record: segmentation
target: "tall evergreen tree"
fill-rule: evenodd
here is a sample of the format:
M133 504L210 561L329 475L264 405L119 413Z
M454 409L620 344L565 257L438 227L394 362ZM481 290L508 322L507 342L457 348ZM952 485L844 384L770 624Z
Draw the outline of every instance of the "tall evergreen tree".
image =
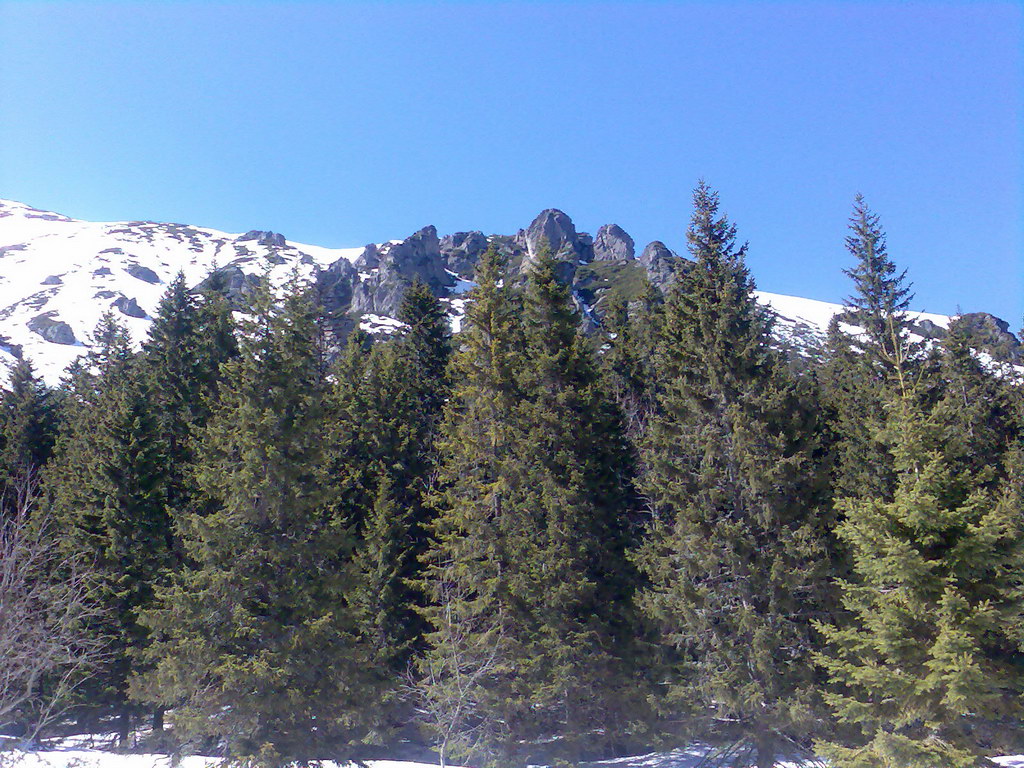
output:
M855 292L846 301L850 316L866 335L866 343L860 347L873 365L891 369L905 357L910 323L906 313L913 296L906 279L906 271L900 271L888 255L885 234L880 224L879 216L869 209L863 196L858 194L855 198L846 245L847 249L856 262L853 267L843 272L854 281Z
M220 365L237 353L230 315L216 307L219 298L214 289L207 289L202 299L190 293L183 274L179 273L168 287L158 306L143 353L143 373L147 382L149 397L165 447L164 456L168 506L170 510L185 510L191 503L188 477L193 459L193 444L195 433L207 420L220 376Z
M376 345L368 355L363 337L353 337L335 369L331 439L331 464L335 493L347 517L359 533L358 555L354 558L355 582L349 597L369 635L382 671L400 685L415 645L421 642L424 626L415 609L421 599L410 584L417 579L427 536L428 510L425 500L436 464L434 442L443 404L447 396L447 367L451 352L451 333L443 307L424 282L415 280L406 292L397 314L406 326L398 337Z
M895 480L886 447L877 440L885 398L898 369L909 373L919 351L909 340L910 322L905 312L912 298L905 271L899 271L887 252L885 235L877 215L871 212L862 196L857 195L845 245L856 265L844 272L854 281L854 294L846 300L847 310L842 318L859 329L852 334L842 330L839 317L831 322L819 379L822 385L823 403L834 425L835 485L839 495L885 496L891 494Z
M814 690L818 682L810 654L814 641L811 620L828 605L822 587L828 574L825 499L813 414L780 355L772 350L769 318L754 297L754 285L743 262L746 246L736 246L736 229L719 211L718 195L701 182L694 193L695 210L687 236L695 264L680 277L667 296L656 361L660 391L645 443L645 490L652 504L653 520L635 559L651 583L641 596L642 609L658 628L671 661L661 702L664 711L678 716L694 705L705 734L714 734L734 746L733 761L767 767L808 740L815 727Z
M276 304L267 280L256 296L250 319L243 324L240 356L225 364L222 394L202 435L195 478L205 509L184 519L182 529L189 565L159 594L159 605L145 616L157 639L150 653L156 668L138 686L138 694L164 706L173 706L174 732L187 738L219 742L231 759L265 766L349 755L347 746L373 716L366 704L376 693L364 687L369 659L360 646L345 599L351 539L345 521L333 515L325 481L324 369L316 307L309 289L293 276L282 302Z
M660 292L648 284L648 289L633 308L621 296L609 302L602 319L602 326L606 336L601 361L610 390L626 419L628 433L634 442L638 442L644 431L648 417L653 407L654 388L652 363L657 316L661 302Z
M1012 375L996 371L982 363L972 350L969 329L958 319L954 319L939 347L939 364L933 375L939 379L936 418L942 427L944 450L954 474L972 485L993 490L1006 478L1008 454L1024 436L1015 416L1015 386Z
M626 692L636 689L627 660L634 628L626 611L632 582L624 558L631 497L630 457L619 413L604 395L589 342L577 332L578 319L565 286L556 281L554 259L546 251L531 265L521 327L501 273L497 254L489 252L478 269L479 284L467 314L453 376L456 386L445 423L434 548L429 554L427 589L434 602L427 613L434 629L423 665L427 702L456 699L462 722L437 727L454 741L455 754L477 752L484 758L519 761L546 749L573 758L622 732L637 698Z
M97 598L104 616L90 627L90 632L109 643L112 657L103 674L97 675L85 689L92 704L120 717L119 732L124 743L139 708L128 700L128 685L131 675L141 667L138 654L149 645L148 631L139 622L140 613L152 605L154 584L163 577L170 562L170 521L167 514L165 477L163 471L165 449L127 331L108 314L101 319L94 336L95 347L80 366L73 366L65 403L65 414L54 458L44 477L45 490L63 535L62 545L72 554L92 564L95 570Z
M13 504L21 487L47 463L53 450L56 428L56 410L50 390L35 374L29 359L21 359L12 369L7 389L0 396L0 500L0 509L8 507L8 502Z
M964 768L995 764L985 758L1020 737L1021 706L1024 678L1019 662L1024 636L1024 594L1019 577L1024 567L1019 475L1002 495L962 476L966 468L947 456L941 410L925 411L908 386L889 404L886 429L898 480L891 498L846 498L839 504L846 517L838 533L852 554L853 574L840 584L848 615L842 623L822 626L830 650L820 658L836 687L827 697L841 721L858 726L864 736L860 744L822 744L822 751L837 768L931 768L936 765Z

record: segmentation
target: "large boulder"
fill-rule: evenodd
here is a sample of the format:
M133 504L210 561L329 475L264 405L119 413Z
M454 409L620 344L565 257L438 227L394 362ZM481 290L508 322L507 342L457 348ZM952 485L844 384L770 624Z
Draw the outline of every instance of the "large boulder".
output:
M635 245L633 240L622 228L615 224L608 224L599 228L593 243L593 260L632 260L635 256Z
M71 327L65 322L55 319L55 312L51 311L37 316L28 321L27 326L32 332L49 342L64 345L75 345L78 341Z
M161 281L157 273L148 267L138 264L130 264L125 267L125 271L133 277L142 281L152 284L159 284Z
M120 312L126 316L140 319L147 317L146 313L139 305L137 301L134 297L130 298L122 295L113 302L113 306Z

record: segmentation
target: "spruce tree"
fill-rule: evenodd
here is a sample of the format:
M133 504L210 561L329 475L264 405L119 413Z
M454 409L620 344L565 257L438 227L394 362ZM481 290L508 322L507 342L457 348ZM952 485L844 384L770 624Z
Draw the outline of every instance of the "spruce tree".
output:
M736 246L736 229L719 210L718 195L701 182L694 193L694 212L687 239L695 262L679 279L667 295L655 364L660 389L644 446L645 474L643 485L652 507L653 520L634 558L650 582L639 603L656 628L669 655L661 706L674 720L693 711L704 737L725 740L724 762L773 766L777 758L806 744L815 727L816 672L810 656L814 641L811 619L828 607L823 585L828 573L826 499L812 410L779 354L772 350L769 318L754 298L754 285L743 262L747 246Z
M516 370L521 332L503 260L493 246L481 256L459 339L461 347L452 364L453 394L447 406L440 439L439 493L433 503L439 514L432 527L432 546L425 558L427 571L422 585L431 602L424 613L431 625L427 650L420 662L422 708L435 735L442 765L449 759L487 758L510 740L511 721L503 717L498 684L509 678L512 649L504 628L506 611L501 602L508 559L501 530L508 491L504 468L512 442L507 415L519 398Z
M850 317L866 334L866 343L860 345L873 365L891 368L906 354L906 338L910 328L910 322L906 314L913 295L906 281L906 271L900 271L888 255L885 232L880 225L880 217L869 209L863 196L858 194L855 198L846 244L847 249L856 262L853 267L843 272L853 280L855 291L846 301Z
M954 318L938 348L939 362L932 375L938 379L936 417L942 427L944 449L955 475L976 486L994 490L1006 478L1008 454L1024 435L1016 421L1014 409L1015 386L1012 372L997 371L983 363L972 350L969 330L958 318Z
M217 303L216 294L209 289L201 301L189 291L183 274L179 273L168 287L159 304L143 349L143 374L146 379L150 400L165 447L164 456L168 506L171 511L183 511L192 503L188 477L193 459L193 443L196 432L206 421L219 377L220 365L235 353L233 332L230 326L222 337L218 326L225 320L230 321L230 314L222 315L210 305Z
M400 685L414 648L421 643L424 626L415 609L421 598L410 585L419 578L420 559L425 549L430 511L425 501L436 465L434 443L444 401L448 395L447 367L451 353L451 334L444 308L425 283L416 279L407 290L397 313L405 327L397 337L376 345L367 355L365 339L355 335L335 369L332 429L332 478L347 517L359 532L352 601L369 632L382 671Z
M62 532L62 546L73 556L89 562L95 571L96 597L104 615L88 628L92 635L109 643L110 659L102 674L95 675L82 689L93 712L120 716L118 729L122 743L126 740L139 707L128 700L128 687L131 676L143 667L139 655L149 644L148 630L139 622L140 614L152 605L154 586L166 573L171 561L171 523L167 513L164 467L165 447L127 331L108 314L102 318L94 335L95 346L80 366L73 366L65 400L65 414L54 457L44 477L44 488Z
M53 448L57 423L55 403L48 387L35 374L31 363L27 358L18 361L11 371L8 387L0 397L0 510L14 504L20 490L37 475L50 458Z
M885 446L877 441L887 389L892 385L897 369L910 373L912 366L917 364L920 350L909 339L911 324L906 311L913 296L904 271L900 271L888 254L885 234L878 217L867 206L862 196L857 195L845 245L856 264L843 272L854 281L854 294L846 300L847 311L830 324L824 363L819 372L824 406L834 424L835 488L840 495L886 496L891 493L895 480ZM841 320L856 327L851 334L841 328Z
M195 480L204 511L187 516L181 525L188 564L159 595L159 605L145 616L157 639L149 654L156 667L138 686L139 695L173 709L174 731L194 747L206 739L221 744L229 759L257 765L278 765L327 757L344 758L373 716L374 691L366 687L368 662L346 604L351 538L345 521L333 514L325 480L324 370L317 309L310 289L293 276L281 302L275 302L267 279L257 293L249 319L243 325L239 357L224 364L222 394L201 436Z
M427 706L455 698L461 721L434 723L453 754L507 762L523 761L532 753L574 759L622 734L640 696L628 662L634 629L628 609L632 577L624 559L631 502L631 460L620 415L603 390L589 343L577 330L579 320L566 287L556 280L554 258L545 250L531 266L521 322L501 274L496 253L483 258L453 374L456 387L447 414L441 449L439 510L426 584L433 603L427 613L434 629L423 665Z
M626 420L628 434L633 442L639 442L652 407L654 387L652 365L654 334L661 297L657 290L648 284L648 291L632 306L619 296L609 302L602 319L602 328L605 333L601 361L607 383Z
M889 403L884 437L889 443L898 481L891 498L849 497L838 503L845 516L838 533L852 555L853 574L840 583L846 615L841 623L822 625L829 649L819 657L834 685L827 697L841 722L857 726L863 735L860 742L821 744L821 751L838 768L930 768L938 765L963 768L994 764L985 758L1019 739L1024 675L1017 661L1024 641L1024 595L1019 578L1024 566L1019 475L1000 493L962 476L966 468L947 456L942 409L925 410L909 385Z

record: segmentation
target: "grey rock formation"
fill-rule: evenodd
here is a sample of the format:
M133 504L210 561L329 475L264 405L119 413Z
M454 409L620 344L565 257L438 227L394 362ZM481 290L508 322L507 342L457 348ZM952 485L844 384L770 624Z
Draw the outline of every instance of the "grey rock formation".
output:
M593 260L632 260L635 256L635 245L633 240L622 228L615 224L608 224L599 228L593 244Z
M676 269L687 263L673 252L661 241L653 241L646 246L639 257L639 261L647 271L650 282L657 287L663 289L670 283L676 273Z
M379 267L380 261L378 247L374 244L369 244L364 247L363 252L357 258L354 265L358 271L370 271Z
M515 243L526 251L529 258L534 258L545 240L555 255L575 254L578 258L586 252L586 248L580 243L579 236L570 217L562 211L555 209L546 209L539 214L526 230L520 230L515 237Z
M460 232L445 236L440 240L439 249L445 260L447 269L466 279L472 279L479 257L486 249L488 245L488 239L479 230L470 232Z
M281 234L270 231L250 230L236 239L240 242L251 241L255 241L260 245L282 247L286 247L286 238Z
M946 329L927 319L923 319L914 324L912 327L913 332L919 335L923 338L931 340L940 340L946 337L947 333Z
M378 250L379 263L376 273L355 285L350 310L354 312L392 316L396 314L407 287L417 278L427 284L436 295L441 296L454 284L454 280L445 270L445 260L440 251L440 244L435 227L429 225L400 242L383 244Z
M952 322L967 328L972 346L988 353L995 359L1004 362L1017 362L1024 358L1024 350L1019 339L1009 331L1009 324L1000 318L985 312L974 312L961 315Z
M216 274L223 282L222 292L234 309L244 309L248 307L251 295L259 283L259 278L254 275L246 275L238 265L228 265L217 270ZM193 289L193 293L199 293L209 288L212 279L212 275L206 278Z
M55 319L53 311L33 317L27 324L29 330L50 342L65 345L74 345L78 341L72 329L67 323Z
M54 275L50 275L40 282L43 285L59 285L63 282L60 276Z
M557 272L558 279L568 284L572 282L577 265L581 262L591 261L593 254L593 242L589 235L577 233L574 224L568 215L558 209L548 209L541 212L526 230L519 230L512 243L526 252L526 257L521 266L522 271L527 270L531 261L536 257L545 241L561 264Z
M316 272L316 290L323 305L325 314L328 318L337 337L342 338L349 332L354 324L350 322L348 311L352 304L352 298L355 288L359 283L359 270L346 259L339 259L326 269Z
M135 318L144 318L148 315L138 304L136 298L130 298L121 296L113 302L113 306L124 315Z
M136 264L130 264L125 269L130 275L138 279L151 284L157 284L161 282L159 277L151 268Z

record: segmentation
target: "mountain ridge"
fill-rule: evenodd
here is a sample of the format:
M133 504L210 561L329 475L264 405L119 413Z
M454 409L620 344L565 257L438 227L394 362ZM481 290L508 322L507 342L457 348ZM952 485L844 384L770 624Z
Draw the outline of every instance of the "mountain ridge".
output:
M261 230L233 233L182 223L142 221L90 222L9 200L0 200L0 366L8 368L27 355L47 382L54 385L68 364L89 349L89 335L104 311L114 311L125 324L137 344L143 341L165 285L181 270L190 286L199 286L214 267L225 276L229 295L243 307L246 295L263 273L278 281L296 268L315 282L322 302L341 336L357 325L375 334L393 333L400 325L395 316L405 288L416 278L428 284L447 308L455 330L459 328L478 257L492 243L506 254L512 273L521 275L546 240L560 261L559 277L570 285L586 324L596 328L606 296L635 299L648 281L663 289L686 260L655 240L637 253L631 236L615 224L602 225L595 236L577 231L570 217L559 209L547 209L513 235L486 235L478 230L440 235L429 225L405 238L350 248L331 248L292 241L276 231ZM777 336L790 347L805 351L821 343L831 319L845 310L841 304L760 291L757 298L777 314ZM973 323L1012 356L1019 356L1020 345L1004 321L984 313L973 313ZM912 312L918 334L926 338L940 338L952 318L941 314Z

